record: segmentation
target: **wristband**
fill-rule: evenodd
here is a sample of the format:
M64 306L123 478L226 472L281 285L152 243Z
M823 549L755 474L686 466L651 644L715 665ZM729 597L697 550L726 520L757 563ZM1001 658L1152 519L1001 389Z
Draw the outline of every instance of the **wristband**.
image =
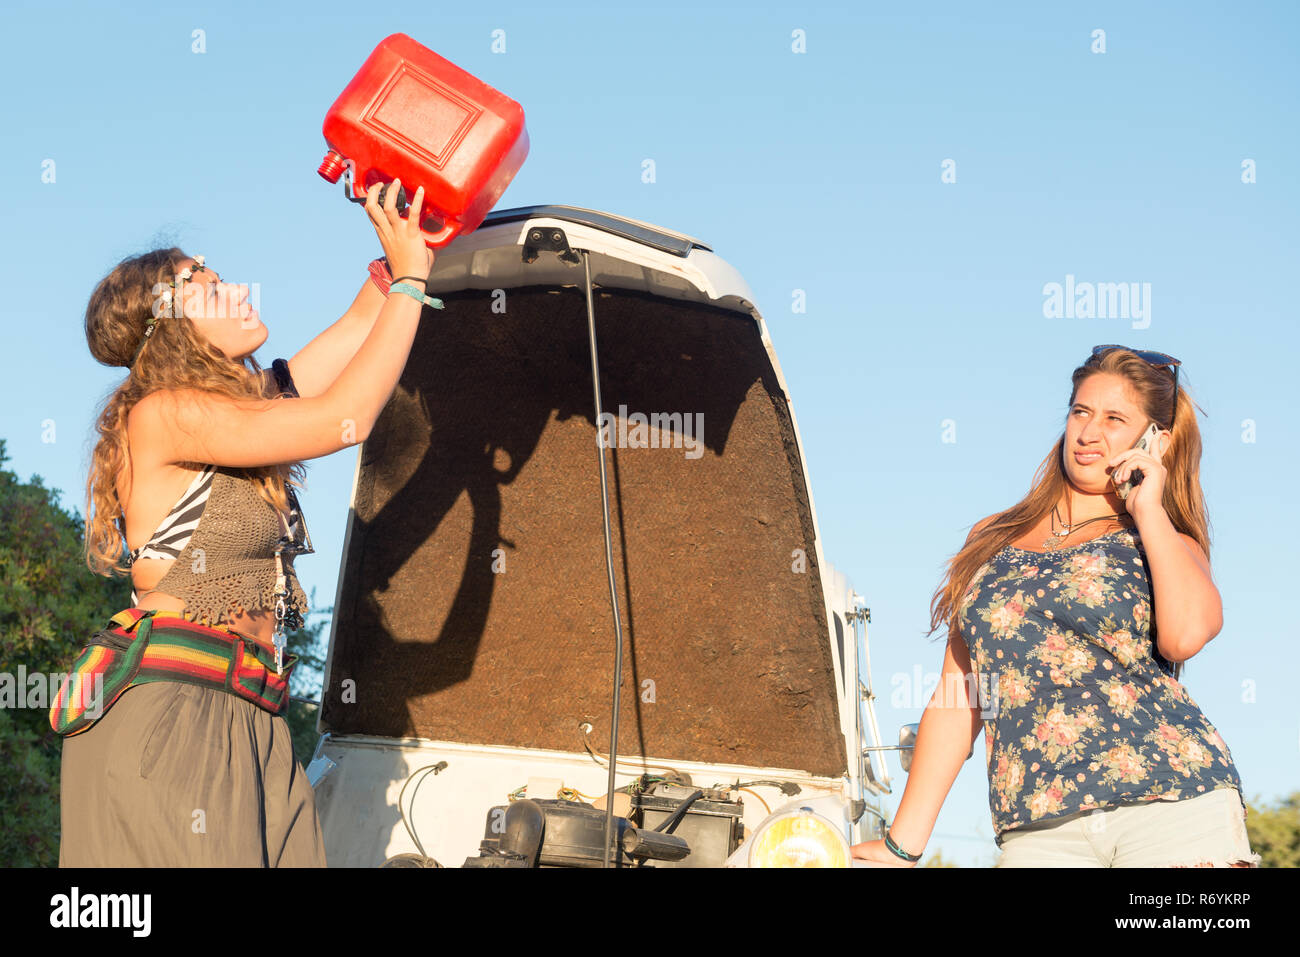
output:
M379 290L387 297L393 278L388 268L386 258L379 258L372 261L368 267L371 279Z
M893 841L887 827L884 836L884 841L886 848L896 855L910 862L914 863L920 860L921 854L913 855L908 853Z
M439 309L444 309L444 303L439 299L430 297L426 295L414 285L404 282L394 282L390 288L390 292L402 293L416 299L426 305Z

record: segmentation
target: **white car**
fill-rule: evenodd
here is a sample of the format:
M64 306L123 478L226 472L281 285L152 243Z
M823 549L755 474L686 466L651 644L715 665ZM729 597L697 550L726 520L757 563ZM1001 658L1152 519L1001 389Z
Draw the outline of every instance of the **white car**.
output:
M698 239L613 215L563 205L496 210L474 231L439 251L427 290L446 308L426 308L399 386L359 453L329 643L316 754L309 764L330 863L337 866L598 866L849 865L848 845L880 836L880 796L890 790L872 704L866 648L867 611L844 578L825 561L794 411L765 323L741 274ZM616 669L622 677L612 806L609 755ZM599 414L592 359L599 371Z

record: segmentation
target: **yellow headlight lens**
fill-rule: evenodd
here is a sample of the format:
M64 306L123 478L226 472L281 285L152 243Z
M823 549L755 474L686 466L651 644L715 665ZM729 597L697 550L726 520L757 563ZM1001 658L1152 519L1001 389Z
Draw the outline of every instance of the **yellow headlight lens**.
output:
M847 842L843 835L827 821L807 808L802 808L776 818L763 825L753 839L754 843L749 860L749 867L848 867L850 854Z

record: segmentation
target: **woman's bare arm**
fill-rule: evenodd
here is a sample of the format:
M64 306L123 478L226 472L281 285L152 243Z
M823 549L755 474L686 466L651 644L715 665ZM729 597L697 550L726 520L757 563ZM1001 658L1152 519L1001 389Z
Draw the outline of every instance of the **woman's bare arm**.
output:
M963 640L955 633L950 635L944 659L941 679L922 716L905 789L890 827L890 835L901 848L913 854L920 854L928 842L941 808L982 727L978 698L973 683L969 653Z
M1223 627L1222 598L1212 579L1209 561L1201 547L1190 535L1177 532L1165 511L1161 509L1139 527L1148 567L1154 611L1153 627L1158 651L1170 662L1183 662L1197 654Z
M334 381L320 394L308 397L273 399L232 399L195 389L161 390L146 396L132 408L127 425L132 446L148 464L199 463L243 467L283 464L325 455L364 440L392 393L406 363L423 307L418 299L400 293L386 298L370 331ZM390 266L401 275L429 275L434 259L418 227L423 200L423 187L417 188L407 217L399 216L395 206L401 180L394 180L382 207L378 204L379 182L371 185L365 206Z
M910 769L902 798L889 830L894 841L905 851L919 855L927 844L942 805L962 765L967 759L983 723L968 647L960 634L959 609L954 608L938 687L927 704L916 737ZM994 519L988 516L973 525L963 548Z
M151 464L208 462L219 466L252 467L286 463L323 456L365 440L399 379L415 334L423 305L413 298L399 293L387 298L368 336L340 374L322 394L310 397L257 400L236 400L197 390L163 390L150 394L134 406L127 420L132 449L150 450Z
M308 398L323 394L335 380L356 353L369 334L386 299L374 282L367 278L345 314L309 342L288 360L290 373L301 397Z

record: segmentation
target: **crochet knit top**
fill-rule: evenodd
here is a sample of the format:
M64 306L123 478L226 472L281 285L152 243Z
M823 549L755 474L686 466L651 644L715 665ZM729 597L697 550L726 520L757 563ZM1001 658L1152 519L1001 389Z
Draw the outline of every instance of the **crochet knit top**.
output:
M288 538L281 555L287 587L285 628L291 630L301 628L309 607L293 566L294 554L312 551L305 524L292 487L287 488L290 510L282 522L275 508L258 494L256 484L238 469L210 465L200 472L147 543L131 553L126 563L131 566L139 557L176 559L153 589L185 600L184 617L210 625L223 621L230 610L273 609L276 577L275 547L283 536ZM276 359L271 370L282 394L297 396L285 359ZM138 604L138 596L133 590L132 601Z

